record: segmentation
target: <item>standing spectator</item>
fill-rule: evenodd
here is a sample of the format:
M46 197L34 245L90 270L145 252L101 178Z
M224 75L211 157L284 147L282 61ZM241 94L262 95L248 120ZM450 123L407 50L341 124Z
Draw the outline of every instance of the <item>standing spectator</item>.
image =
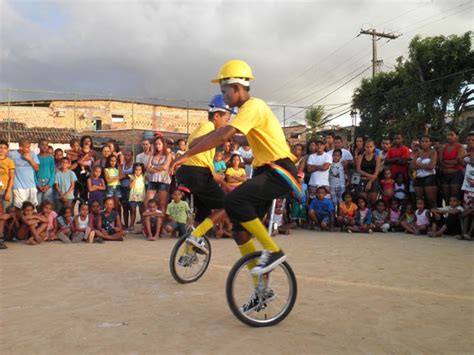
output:
M120 149L120 147L116 141L112 139L107 142L107 146L109 147L111 154L112 155L117 157L117 163L119 164L123 164L123 160L124 158L122 153Z
M333 149L332 159L333 161L329 170L329 178L330 192L331 196L334 206L338 206L342 200L342 196L345 191L346 178L345 177L345 170L343 165L341 161L342 155L342 151L338 149ZM329 152L326 153L329 154Z
M352 155L354 158L354 160L357 160L357 157L365 152L365 137L361 136L357 136L352 147Z
M443 194L446 204L453 195L459 199L464 176L464 161L465 151L462 145L458 141L458 134L453 130L449 130L447 134L447 144L445 144L439 157L442 171L442 186Z
M87 182L88 178L91 174L91 168L93 165L96 158L96 153L92 150L93 142L91 136L85 135L80 140L80 149L79 158L77 162L77 167L75 167L74 171L76 175L77 179L75 186L75 195L81 203L88 201L88 195Z
M316 153L317 146L315 141L311 141L307 143L307 149L306 154L304 158L300 163L298 168L298 172L303 172L305 177L304 183L309 184L309 182L311 175L308 170L308 165L307 161L308 161L310 155Z
M129 176L133 174L134 170L133 165L133 152L127 149L124 153L124 162L121 168L121 179L120 183L121 193L121 202L123 209L123 214L124 228L133 230L134 225L129 225L129 221L131 209L129 200L130 196L130 178Z
M101 177L104 178L105 178L105 174L104 174L108 159L112 154L109 146L105 145L106 146L103 146L101 151L102 155L102 157L95 162L94 166L99 166L101 169Z
M19 140L19 150L10 152L9 156L13 161L15 165L15 177L13 187L13 203L16 208L20 209L25 201L30 201L35 207L38 203L37 200L37 192L35 176L35 172L39 170L39 160L36 154L31 149L31 144L29 140L25 138Z
M77 178L75 174L70 169L70 159L66 157L62 159L62 166L60 171L56 172L55 183L55 187L58 194L59 202L58 200L59 208L57 209L61 209L65 207L70 207L72 208L74 196L74 188Z
M421 148L414 155L411 163L410 170L415 170L416 177L415 182L416 199L426 199L429 208L434 208L437 204L437 189L438 191L436 173L435 168L437 164L437 152L431 148L432 143L430 137L424 136L421 140Z
M163 137L156 137L154 141L154 156L149 160L147 170L150 174L149 179L149 187L146 194L145 205L148 206L148 201L155 198L158 194L159 202L159 207L161 212L165 213L168 200L168 196L171 180L171 178L168 172L172 157L168 153ZM161 232L162 217L158 221L158 236Z
M390 167L386 164L385 160L389 150L391 147L391 142L389 138L383 138L382 141L381 146L382 148L379 155L380 155L381 161L381 169L382 171Z
M15 165L12 159L8 158L8 153L9 147L8 143L4 140L0 140L0 203L3 207L3 211L4 213L12 202L12 189L15 177Z
M329 132L325 134L325 151L327 152L331 152L330 154L332 155L332 151L335 149L334 145L335 135L333 132Z
M390 168L389 170L388 168L383 171L383 179L380 180L383 199L386 203L387 204L389 204L391 199L393 198L395 191L395 181L396 180L392 179Z
M171 155L174 160L174 154L175 156L174 149L174 140L170 138L168 138L167 140L166 138L166 142L167 150L168 154L172 154Z
M400 134L395 134L393 141L393 146L389 149L385 159L385 164L389 165L391 170L392 176L396 177L398 173L402 173L405 181L408 181L408 168L410 156L410 151L403 143L403 136Z
M324 187L328 193L329 191L329 169L332 163L332 157L324 151L325 145L321 139L316 142L316 153L310 155L307 162L308 166L307 169L311 175L309 182L309 191L315 188Z
M232 147L230 141L229 141L227 142L226 142L222 145L223 149L223 159L222 159L227 166L230 166L230 160L232 155L231 150Z
M89 195L89 204L95 201L99 202L102 207L105 196L106 185L104 180L101 176L103 170L98 166L93 166L92 174L87 183Z
M130 194L129 201L131 212L131 229L133 229L135 225L136 217L136 210L138 206L140 215L142 218L144 208L143 203L145 199L145 192L146 194L145 185L145 179L143 174L144 168L143 163L135 163L133 166L133 175L129 175L130 181Z
M295 165L298 171L300 171L300 169L299 168L302 162L305 158L304 151L304 145L299 143L298 143L293 146L293 153L297 159L295 163Z
M36 174L37 190L38 188L37 199L39 204L46 200L53 201L53 195L55 180L55 174L56 170L54 158L49 153L49 142L45 139L41 139L38 144L40 149L40 153L38 158L39 162L39 168Z
M223 160L223 153L220 151L216 151L215 156L213 161L214 169L216 174L221 176L225 176L225 172L227 168L227 167Z
M341 156L341 162L346 170L350 166L348 165L352 164L354 159L350 151L344 148L343 145L343 140L341 136L335 136L334 139L334 149L327 152L332 155L333 151L337 149L341 150L342 155Z
M178 150L176 152L175 156L178 157L182 155L186 152L186 141L183 139L179 139L178 141L177 139L177 144Z
M56 148L54 152L54 159L55 163L56 171L60 169L62 164L62 158L64 157L64 153L62 149L60 148Z
M240 147L238 151L240 155L244 162L244 166L246 174L246 178L248 179L252 178L253 171L252 164L254 158L253 157L253 153L249 145L242 145L244 146Z
M121 169L118 165L118 159L116 155L111 155L108 159L107 164L105 170L105 179L107 186L106 197L111 197L114 201L114 205L117 210L119 217L121 217L122 208L120 200L122 196L122 192L120 186L120 179L122 178Z
M145 138L142 142L142 144L143 152L138 154L136 157L136 163L141 163L145 168L148 164L148 162L150 158L151 158L153 154L152 153L150 140L146 139Z
M357 172L361 175L361 179L358 190L361 196L368 198L371 206L374 206L379 192L381 191L378 179L381 164L380 157L375 154L375 145L373 140L367 140L365 144L365 152L358 156L356 164Z

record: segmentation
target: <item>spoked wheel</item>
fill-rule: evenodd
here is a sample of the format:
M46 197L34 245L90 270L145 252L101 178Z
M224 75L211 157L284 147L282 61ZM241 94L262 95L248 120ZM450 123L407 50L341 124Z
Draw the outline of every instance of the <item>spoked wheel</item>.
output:
M208 250L208 254L204 253L192 245L185 242L187 236L185 235L179 239L173 248L170 257L170 270L171 274L176 281L180 283L189 283L194 282L201 278L207 269L210 261L211 253L211 246L207 236L202 236L201 241Z
M263 327L275 325L285 319L291 311L295 303L297 295L297 282L293 271L287 262L282 263L269 273L256 277L252 277L249 270L256 265L262 252L256 252L247 255L238 260L229 273L226 284L226 294L228 305L235 316L241 321L249 326L258 327Z

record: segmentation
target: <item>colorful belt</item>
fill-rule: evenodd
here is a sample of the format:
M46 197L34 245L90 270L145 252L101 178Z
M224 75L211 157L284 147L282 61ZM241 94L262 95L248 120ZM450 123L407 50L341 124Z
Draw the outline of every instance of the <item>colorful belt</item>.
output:
M282 177L288 184L291 188L293 192L294 197L299 200L301 201L303 197L303 191L300 184L298 182L290 172L280 166L276 164L270 163L271 164L267 164Z

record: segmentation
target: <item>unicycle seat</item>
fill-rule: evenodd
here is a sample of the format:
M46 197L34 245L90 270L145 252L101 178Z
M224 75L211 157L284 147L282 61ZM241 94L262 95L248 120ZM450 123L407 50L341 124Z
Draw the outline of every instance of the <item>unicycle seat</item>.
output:
M190 189L183 185L179 185L178 188L181 191L187 194L191 194L192 193Z

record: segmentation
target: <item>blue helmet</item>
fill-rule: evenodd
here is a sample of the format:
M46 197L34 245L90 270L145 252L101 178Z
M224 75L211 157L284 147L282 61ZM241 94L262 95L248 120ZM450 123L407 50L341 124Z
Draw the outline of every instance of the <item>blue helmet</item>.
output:
M208 105L210 108L209 107L209 112L217 112L215 111L229 112L232 114L236 114L236 112L225 103L224 99L222 94L216 94L211 100Z

